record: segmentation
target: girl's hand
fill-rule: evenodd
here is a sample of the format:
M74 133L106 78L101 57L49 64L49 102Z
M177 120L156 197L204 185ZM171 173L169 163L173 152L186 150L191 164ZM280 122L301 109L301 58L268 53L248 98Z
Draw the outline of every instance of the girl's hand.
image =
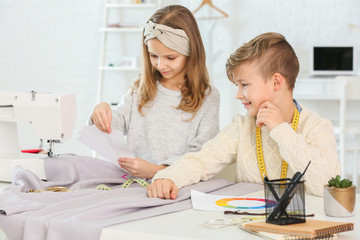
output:
M149 162L143 159L139 158L119 158L118 160L120 167L128 171L132 176L139 177L143 177L149 179L153 178L153 177L157 172L158 171L166 167L167 166L161 165L156 165Z
M100 103L95 107L95 108L91 116L91 118L97 128L103 132L107 133L111 133L111 128L112 114L110 105L104 102Z
M172 180L168 179L156 179L152 184L148 185L147 190L148 197L152 198L156 198L169 199L175 200L178 194L178 189L174 182Z
M262 103L259 107L258 113L257 115L256 126L261 128L264 124L268 129L270 132L273 128L282 123L286 121L285 120L282 114L278 108L273 104L272 103L267 101L267 102Z

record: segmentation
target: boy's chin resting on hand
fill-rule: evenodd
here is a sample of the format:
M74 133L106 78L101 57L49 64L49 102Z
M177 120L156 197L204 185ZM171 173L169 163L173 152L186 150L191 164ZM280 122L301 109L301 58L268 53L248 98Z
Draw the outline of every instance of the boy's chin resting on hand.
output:
M168 179L157 179L147 187L147 191L148 197L153 198L171 199L174 200L176 199L178 193L178 189L174 182L172 180Z

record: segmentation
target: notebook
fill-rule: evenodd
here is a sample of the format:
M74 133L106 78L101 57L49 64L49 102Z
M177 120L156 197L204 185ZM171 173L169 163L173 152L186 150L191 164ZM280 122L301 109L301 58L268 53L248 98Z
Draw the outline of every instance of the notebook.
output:
M278 234L274 233L264 232L257 232L249 230L245 230L245 231L255 235L259 236L264 239L275 240L309 240L322 239L330 240L337 239L337 235L336 234L328 235L323 237L309 238L299 236L289 235ZM241 226L240 228L244 230Z
M264 221L252 222L244 224L244 230L260 231L281 234L298 236L311 239L315 238L331 236L332 234L353 230L354 226L354 223L338 222L328 221L307 219L305 223L301 223L289 225L279 225L267 223Z

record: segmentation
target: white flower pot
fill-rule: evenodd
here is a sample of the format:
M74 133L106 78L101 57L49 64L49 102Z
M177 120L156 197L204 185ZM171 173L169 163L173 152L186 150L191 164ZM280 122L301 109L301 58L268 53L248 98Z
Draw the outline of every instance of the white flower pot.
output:
M324 211L327 216L336 217L349 217L354 215L355 211L356 188L354 185L350 187L346 188L341 188L329 187L328 185L324 185Z

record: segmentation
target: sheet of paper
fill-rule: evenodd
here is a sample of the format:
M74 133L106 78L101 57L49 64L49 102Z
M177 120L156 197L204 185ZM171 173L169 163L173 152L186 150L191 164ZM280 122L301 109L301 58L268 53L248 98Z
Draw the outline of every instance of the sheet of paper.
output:
M80 136L79 137L79 141L83 143L92 149L107 160L111 162L115 165L119 167L118 160L119 157L127 157L134 158L134 154L129 148L125 140L122 132L113 128L110 134L102 132L94 125L90 126L86 126L79 132Z
M192 205L194 209L202 210L217 211L235 211L237 210L251 212L265 212L265 200L263 197L263 191L255 192L255 193L242 196L233 196L215 195L203 193L195 190L191 190L191 197Z

